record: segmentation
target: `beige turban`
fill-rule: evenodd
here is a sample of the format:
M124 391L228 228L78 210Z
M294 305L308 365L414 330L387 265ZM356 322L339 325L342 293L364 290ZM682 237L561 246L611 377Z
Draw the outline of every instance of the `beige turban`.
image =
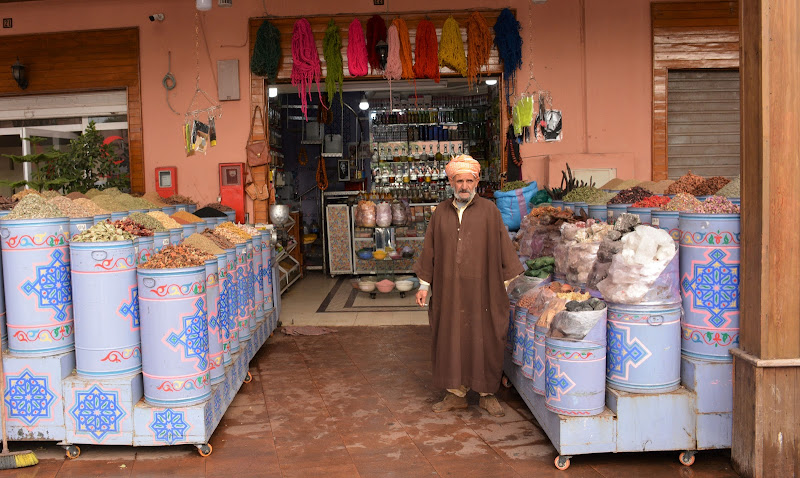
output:
M459 155L450 160L446 166L445 169L447 176L451 179L460 174L472 174L476 179L479 177L480 169L480 163L468 155Z

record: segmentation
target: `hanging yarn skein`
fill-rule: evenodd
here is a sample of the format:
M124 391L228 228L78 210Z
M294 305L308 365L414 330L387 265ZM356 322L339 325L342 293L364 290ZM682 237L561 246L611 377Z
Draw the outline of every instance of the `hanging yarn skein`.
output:
M522 39L519 32L520 25L511 9L505 8L501 12L494 26L495 40L499 56L503 62L504 73L506 81L509 82L514 79L516 71L522 67L522 55L521 51L522 43Z
M342 100L343 70L343 61L341 51L342 45L342 41L338 26L337 26L332 18L329 22L323 41L323 51L326 64L326 76L325 80L328 100L332 102L334 93L337 91L337 82L340 100Z
M446 19L442 29L442 36L438 52L439 65L448 67L459 73L463 76L467 76L467 61L459 23L451 16Z
M275 84L282 57L282 53L280 43L280 30L268 21L265 20L261 25L258 30L250 65L252 73L259 76L267 76L270 82Z
M367 21L367 44L366 42L369 64L373 70L381 70L380 55L376 48L378 42L387 40L387 28L384 19L378 15L374 15Z
M397 27L393 24L389 27L387 36L388 52L386 65L383 76L388 80L390 96L390 109L393 109L392 80L398 80L402 78L403 68L402 62L400 56L400 41Z
M402 65L402 79L413 79L415 78L413 69L412 50L410 43L410 38L406 22L400 18L393 19L392 25L396 27L400 44L399 54ZM391 54L391 47L390 49L390 56Z
M368 75L368 57L364 33L359 19L355 18L350 24L348 32L348 45L347 49L348 61L348 70L350 75L356 77Z
M427 20L421 20L418 25L416 35L414 74L416 78L425 78L434 79L437 84L440 80L438 62L438 42L435 27L431 21Z
M468 53L467 58L468 62L467 71L468 84L471 86L477 83L477 78L481 69L488 64L491 52L492 43L493 39L491 30L486 22L485 18L478 12L473 12L470 16L467 22L467 49Z
M291 84L297 87L301 102L301 109L304 117L308 122L307 107L307 97L311 99L310 85L312 81L316 81L319 95L321 96L319 83L321 75L321 69L319 56L309 21L303 17L294 23L292 42L292 59ZM321 106L325 106L320 99Z

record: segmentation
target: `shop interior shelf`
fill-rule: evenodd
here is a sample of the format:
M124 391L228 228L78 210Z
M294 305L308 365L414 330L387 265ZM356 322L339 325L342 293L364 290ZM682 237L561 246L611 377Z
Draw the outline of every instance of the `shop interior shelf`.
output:
M341 153L322 153L322 157L340 158L344 155Z

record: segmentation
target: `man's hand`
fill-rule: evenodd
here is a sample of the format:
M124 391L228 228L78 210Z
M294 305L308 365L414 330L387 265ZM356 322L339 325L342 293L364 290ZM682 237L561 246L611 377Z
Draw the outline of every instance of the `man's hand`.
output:
M416 303L421 307L427 306L426 305L427 298L428 294L428 290L419 290L416 294Z

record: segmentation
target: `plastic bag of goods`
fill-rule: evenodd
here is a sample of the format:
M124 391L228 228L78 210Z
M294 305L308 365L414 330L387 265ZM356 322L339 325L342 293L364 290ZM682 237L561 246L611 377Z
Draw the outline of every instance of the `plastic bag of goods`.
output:
M494 194L497 206L501 213L502 220L509 230L516 231L520 228L521 221L530 211L529 203L538 190L536 180L524 187L507 192L499 191L495 191Z
M621 239L622 250L614 256L606 278L597 284L598 289L607 301L621 304L662 303L680 302L677 249L673 240L666 231L648 226L637 226L634 232L626 235Z
M403 226L408 224L408 218L407 209L406 205L402 202L398 201L391 204L391 214L392 218L391 222L393 226Z
M534 315L539 317L537 324L542 327L549 327L555 315L559 312L565 309L566 303L572 300L585 300L589 298L589 294L584 294L574 293L572 287L568 284L563 284L559 282L553 282L543 287L541 292L534 301L533 308L528 310Z
M597 258L597 253L601 243L575 243L569 245L566 257L566 271L565 278L567 283L583 286L587 284L590 275Z
M380 202L376 207L376 215L375 224L379 227L388 227L392 225L392 214L391 205L386 202Z
M548 335L555 338L561 338L575 340L584 340L589 332L602 320L605 321L607 311L606 304L601 300L595 298L591 298L583 302L573 301L567 302L563 311L557 313L553 318ZM603 324L601 334L605 335L605 327ZM602 337L593 337L593 339L602 339Z
M622 237L627 234L633 232L640 223L638 216L626 213L619 216L615 222L613 230L609 231L603 239L597 252L597 258L587 281L587 288L593 290L597 290L597 284L607 277L614 256L622 250L623 245L621 241Z
M548 282L546 279L542 279L535 277L528 277L523 274L513 279L509 285L507 290L510 301L511 300L517 301L517 305L519 308L519 301L524 294Z
M377 209L375 203L371 201L360 201L357 206L357 210L356 217L357 221L356 225L362 227L376 227L376 211Z

